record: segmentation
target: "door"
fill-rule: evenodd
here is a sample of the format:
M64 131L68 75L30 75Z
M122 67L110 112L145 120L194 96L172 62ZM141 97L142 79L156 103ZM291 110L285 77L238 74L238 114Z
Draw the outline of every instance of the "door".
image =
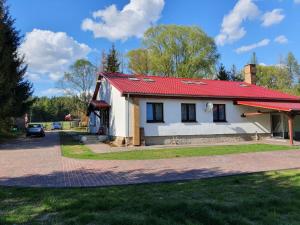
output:
M284 138L283 125L283 120L282 115L278 114L273 114L272 116L271 114L272 128L272 135L273 137L277 137Z
M107 109L103 109L101 110L100 111L100 131L99 133L104 135L108 135L109 133L109 110Z

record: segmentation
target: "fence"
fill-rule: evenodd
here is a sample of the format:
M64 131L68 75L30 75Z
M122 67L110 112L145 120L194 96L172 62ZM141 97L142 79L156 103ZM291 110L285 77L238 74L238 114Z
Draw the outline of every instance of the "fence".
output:
M80 121L57 121L62 125L62 129L65 130L69 130L74 128L78 128L82 126L81 125ZM35 123L42 124L45 129L47 130L51 130L52 128L52 126L53 122L32 122Z

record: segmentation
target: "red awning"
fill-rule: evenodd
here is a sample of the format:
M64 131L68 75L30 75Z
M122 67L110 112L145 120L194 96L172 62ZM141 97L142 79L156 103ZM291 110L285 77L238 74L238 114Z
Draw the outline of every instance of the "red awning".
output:
M261 108L268 109L276 110L289 112L294 111L300 111L300 102L278 102L254 101L237 101L237 104L240 105L250 106L257 107Z
M90 104L92 105L95 110L105 109L110 107L110 105L106 102L102 100L92 100Z

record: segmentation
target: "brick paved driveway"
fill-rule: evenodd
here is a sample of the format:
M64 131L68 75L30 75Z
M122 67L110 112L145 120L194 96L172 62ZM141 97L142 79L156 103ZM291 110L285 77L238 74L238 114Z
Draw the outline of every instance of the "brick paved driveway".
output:
M0 145L0 185L11 186L65 187L86 186L97 186L116 185L179 180L197 179L201 178L245 173L274 170L296 168L300 168L300 151L296 150L239 154L235 155L184 158L153 160L139 160L131 161L109 160L105 161L81 160L71 159L62 157L60 153L58 132L51 132L46 134L45 138L22 139L6 145Z

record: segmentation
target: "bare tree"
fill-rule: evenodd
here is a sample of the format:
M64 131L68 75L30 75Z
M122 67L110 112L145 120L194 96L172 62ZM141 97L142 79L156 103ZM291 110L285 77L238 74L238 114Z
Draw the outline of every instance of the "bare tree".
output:
M79 101L80 105L79 109L80 107L85 112L86 108L90 101L92 96L92 90L95 84L96 80L96 74L97 68L92 63L87 60L83 59L79 59L71 66L69 71L65 73L63 78L59 82L59 86L64 89L67 95L76 97Z

